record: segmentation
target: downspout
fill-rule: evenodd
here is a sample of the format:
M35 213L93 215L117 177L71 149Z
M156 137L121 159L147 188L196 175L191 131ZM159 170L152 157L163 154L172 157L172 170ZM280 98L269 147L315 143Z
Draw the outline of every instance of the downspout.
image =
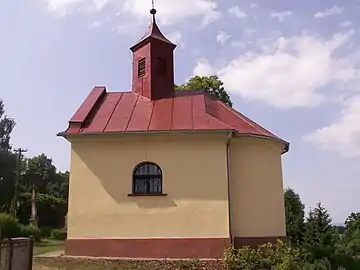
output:
M229 234L231 247L233 245L233 241L231 221L231 188L230 184L231 178L231 170L230 164L231 166L230 149L230 142L234 135L234 133L232 130L229 134L229 135L226 146L227 162L227 173L228 191L228 214L229 230Z

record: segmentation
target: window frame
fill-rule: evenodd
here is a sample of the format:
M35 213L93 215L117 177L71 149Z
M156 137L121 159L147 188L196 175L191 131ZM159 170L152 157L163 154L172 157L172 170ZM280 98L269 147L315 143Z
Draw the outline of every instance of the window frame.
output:
M153 162L147 161L146 162L142 162L136 165L133 170L132 175L132 193L127 195L132 196L165 196L168 194L163 193L163 173L161 167L157 164ZM151 182L150 181L154 178L160 179L160 191L158 192L152 192L148 189L145 193L143 192L136 192L135 188L136 186L136 181L142 180ZM136 173L142 166L146 166L147 165L151 165L156 167L156 168L160 173L161 174L136 175Z

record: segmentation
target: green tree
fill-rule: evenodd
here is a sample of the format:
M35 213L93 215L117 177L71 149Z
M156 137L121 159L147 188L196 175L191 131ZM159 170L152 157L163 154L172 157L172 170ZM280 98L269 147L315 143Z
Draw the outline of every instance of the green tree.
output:
M49 191L49 194L56 197L61 198L67 201L68 199L69 178L69 172L67 171L65 172L57 172L55 176L52 180L48 185L47 187Z
M51 187L55 184L56 180L56 167L52 163L52 159L43 154L36 156L25 160L25 170L23 174L22 181L24 187L29 191L33 184L37 192L46 194L51 191Z
M39 220L38 221L40 227L62 228L65 223L65 215L67 211L67 200L47 194L37 193L37 212ZM20 202L19 213L19 219L21 223L26 224L28 223L29 218L31 210L31 193L22 193L19 198Z
M0 98L0 211L4 212L8 212L10 209L11 201L13 197L14 189L14 184L16 164L16 157L11 151L11 147L10 140L11 134L15 126L15 121L7 117L5 113L4 104Z
M10 211L11 203L13 199L14 193L14 185L16 165L16 155L10 152L0 151L0 212L4 212L8 213Z
M290 239L293 244L301 244L303 239L304 231L304 205L301 200L299 195L293 189L287 188L284 194L285 207L286 223L286 227L287 235Z
M12 119L7 117L5 113L4 104L2 100L0 98L0 151L10 152L11 148L10 141L10 136L15 126L15 121Z
M359 255L360 253L360 213L351 213L347 219L346 218L345 224L344 241L348 250L350 249L353 256L354 255Z
M189 79L189 81L184 84L179 86L175 85L175 89L178 90L203 90L220 100L224 103L231 107L232 107L232 102L229 95L228 94L224 88L223 83L218 77L219 76L212 75L214 76L195 76Z
M318 258L328 257L335 253L335 244L337 239L334 228L331 224L332 220L326 209L318 202L317 207L311 210L310 211L305 224L304 246L316 260Z
M37 193L37 206L39 221L39 225L44 226L60 226L63 222L67 207L68 192L69 176L69 172L58 172L50 157L43 154L37 156L25 159L23 169L23 174L21 178L22 187L21 202L19 214L19 220L26 223L30 215L31 188L34 186Z
M360 230L360 213L351 213L347 219L346 219L345 223L345 227L346 231L355 231Z

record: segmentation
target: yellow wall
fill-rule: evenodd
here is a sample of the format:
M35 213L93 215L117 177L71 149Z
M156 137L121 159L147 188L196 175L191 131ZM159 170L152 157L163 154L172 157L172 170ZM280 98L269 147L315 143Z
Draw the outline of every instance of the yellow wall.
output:
M274 142L269 140L252 138L243 138L239 137L232 140L230 149L231 165L231 191L230 195L231 201L231 224L233 237L255 237L286 236L282 174L281 155L282 150L281 146Z
M68 238L133 238L152 237L156 238L171 237L229 237L227 169L226 164L226 134L178 135L148 135L143 136L137 135L97 136L82 136L71 140L71 162L69 206L68 219ZM132 171L137 164L144 161L149 161L157 163L163 171L163 191L169 196L161 197L128 197L132 190ZM247 215L243 212L242 217Z

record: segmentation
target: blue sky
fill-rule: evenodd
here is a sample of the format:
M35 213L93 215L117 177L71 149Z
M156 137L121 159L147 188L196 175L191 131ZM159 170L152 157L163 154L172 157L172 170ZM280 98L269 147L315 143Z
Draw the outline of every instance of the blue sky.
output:
M355 0L340 1L328 0L311 1L259 0L248 1L182 0L156 0L157 18L162 32L178 45L175 55L176 83L182 83L195 74L205 75L216 74L222 79L233 100L235 108L291 143L291 150L283 157L284 183L299 192L308 209L321 201L331 214L334 222L343 222L350 212L360 211L360 182L357 177L360 172L360 80L359 20L360 4ZM56 137L56 133L66 128L69 119L94 85L106 85L109 91L129 91L131 86L131 54L128 48L136 42L146 30L149 20L150 0L36 0L32 1L1 1L0 10L2 41L0 45L0 65L1 83L0 96L4 101L8 115L16 119L17 125L12 137L13 146L28 148L28 156L44 153L51 157L58 168L64 170L69 168L69 144L63 139Z

